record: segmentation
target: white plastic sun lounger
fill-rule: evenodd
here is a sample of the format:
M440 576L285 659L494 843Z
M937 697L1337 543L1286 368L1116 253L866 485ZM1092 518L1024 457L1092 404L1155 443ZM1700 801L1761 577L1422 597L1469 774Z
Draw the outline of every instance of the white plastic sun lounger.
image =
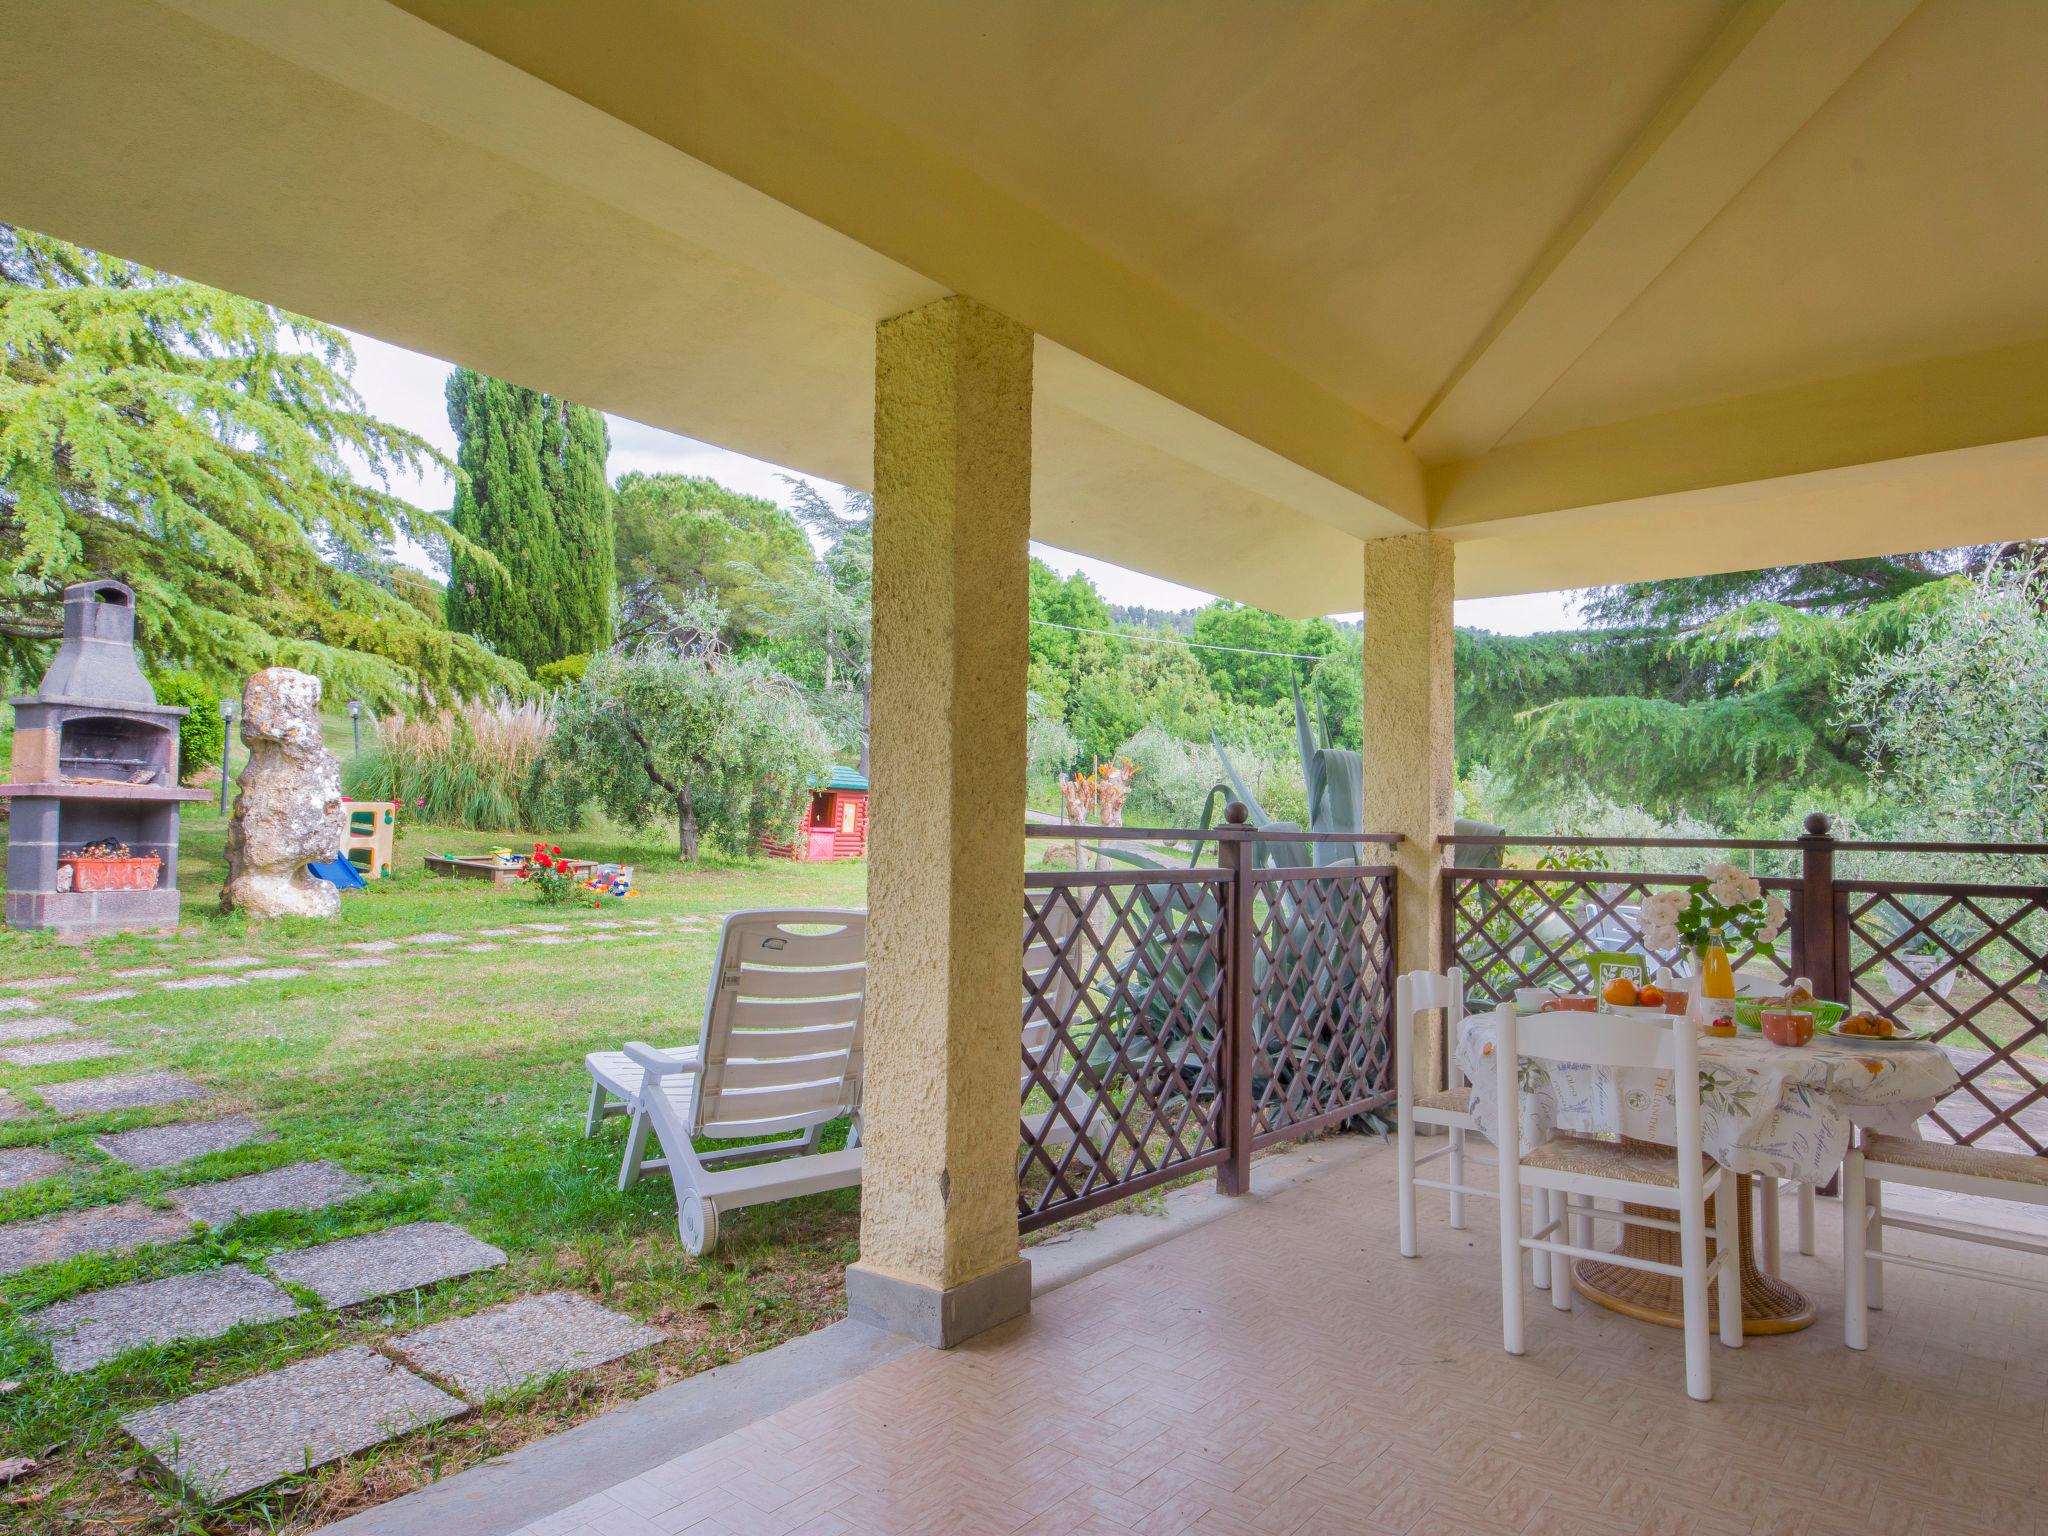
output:
M699 1046L662 1051L638 1042L586 1057L593 1084L587 1131L612 1114L632 1115L619 1186L629 1188L644 1172L667 1171L675 1184L681 1240L694 1257L716 1247L720 1212L855 1185L861 1178L859 1103L865 975L865 913L857 910L775 910L734 913L723 926ZM819 1133L829 1121L852 1117L847 1147L834 1153L820 1150ZM771 1137L699 1153L695 1141ZM665 1156L644 1156L650 1130Z

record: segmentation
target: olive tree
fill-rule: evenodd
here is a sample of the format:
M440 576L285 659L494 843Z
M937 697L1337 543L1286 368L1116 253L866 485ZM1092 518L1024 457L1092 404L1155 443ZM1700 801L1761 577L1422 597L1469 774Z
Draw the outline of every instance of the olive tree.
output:
M761 660L683 653L653 646L608 651L592 658L582 678L557 696L554 731L543 767L545 792L569 815L593 800L618 822L636 828L673 817L681 861L696 859L701 839L734 855L753 850L764 836L793 837L808 785L829 763L829 742L795 685Z

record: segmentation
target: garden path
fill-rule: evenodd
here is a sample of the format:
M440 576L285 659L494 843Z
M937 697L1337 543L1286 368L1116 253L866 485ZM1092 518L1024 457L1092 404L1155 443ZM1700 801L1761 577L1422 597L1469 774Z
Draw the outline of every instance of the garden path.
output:
M121 1425L168 1471L204 1500L224 1500L462 1413L541 1378L600 1365L663 1341L665 1334L571 1292L531 1297L307 1359L125 1415ZM25 1314L62 1374L94 1370L128 1351L208 1339L315 1311L360 1306L505 1264L506 1254L449 1222L417 1221L281 1253L82 1293ZM521 944L563 945L623 942L716 924L720 918L693 915L510 925L465 936L432 930L301 953L286 967L247 954L130 968L116 977L133 985L77 992L74 974L0 982L0 1040L0 1060L20 1067L126 1054L91 1038L71 1040L79 1026L46 1010L58 1002L68 1011L138 996L141 988L206 990L313 976L320 970L425 963ZM75 1259L185 1243L251 1215L339 1206L372 1193L372 1183L331 1162L317 1161L170 1189L165 1210L137 1199L0 1224L0 1277ZM255 1118L178 1120L94 1138L99 1151L133 1169L174 1169L198 1157L269 1137ZM206 1102L211 1090L179 1072L142 1071L25 1087L21 1094L63 1119L140 1106ZM0 1149L0 1190L69 1175L71 1161L40 1147ZM0 1089L0 1118L28 1112L22 1100Z

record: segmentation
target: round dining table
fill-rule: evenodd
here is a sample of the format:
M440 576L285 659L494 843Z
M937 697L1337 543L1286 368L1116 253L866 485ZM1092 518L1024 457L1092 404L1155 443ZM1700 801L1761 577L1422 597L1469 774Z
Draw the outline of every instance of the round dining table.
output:
M1811 1298L1781 1277L1762 1270L1749 1232L1752 1175L1820 1185L1840 1169L1853 1126L1893 1135L1916 1136L1919 1121L1960 1079L1946 1051L1926 1041L1875 1042L1817 1035L1804 1047L1778 1047L1751 1030L1730 1038L1702 1035L1698 1046L1704 1150L1735 1175L1745 1335L1785 1333L1809 1326L1816 1313ZM1673 1144L1675 1111L1669 1072L1524 1059L1519 1097L1523 1146L1563 1134ZM1573 1266L1574 1287L1594 1303L1646 1320L1678 1327L1683 1322L1678 1280L1625 1266L1580 1258ZM1494 1023L1490 1013L1474 1013L1459 1028L1454 1058L1471 1088L1471 1110L1483 1131L1498 1143ZM1677 1235L1627 1224L1620 1246L1628 1255L1676 1263Z

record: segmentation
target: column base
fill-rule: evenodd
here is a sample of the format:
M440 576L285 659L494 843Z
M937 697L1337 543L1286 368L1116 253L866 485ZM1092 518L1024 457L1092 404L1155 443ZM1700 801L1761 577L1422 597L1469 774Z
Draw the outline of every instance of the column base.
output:
M958 1286L942 1290L852 1264L846 1271L846 1284L850 1318L936 1348L948 1348L1029 1312L1031 1291L1030 1262L1020 1257L1003 1267Z

